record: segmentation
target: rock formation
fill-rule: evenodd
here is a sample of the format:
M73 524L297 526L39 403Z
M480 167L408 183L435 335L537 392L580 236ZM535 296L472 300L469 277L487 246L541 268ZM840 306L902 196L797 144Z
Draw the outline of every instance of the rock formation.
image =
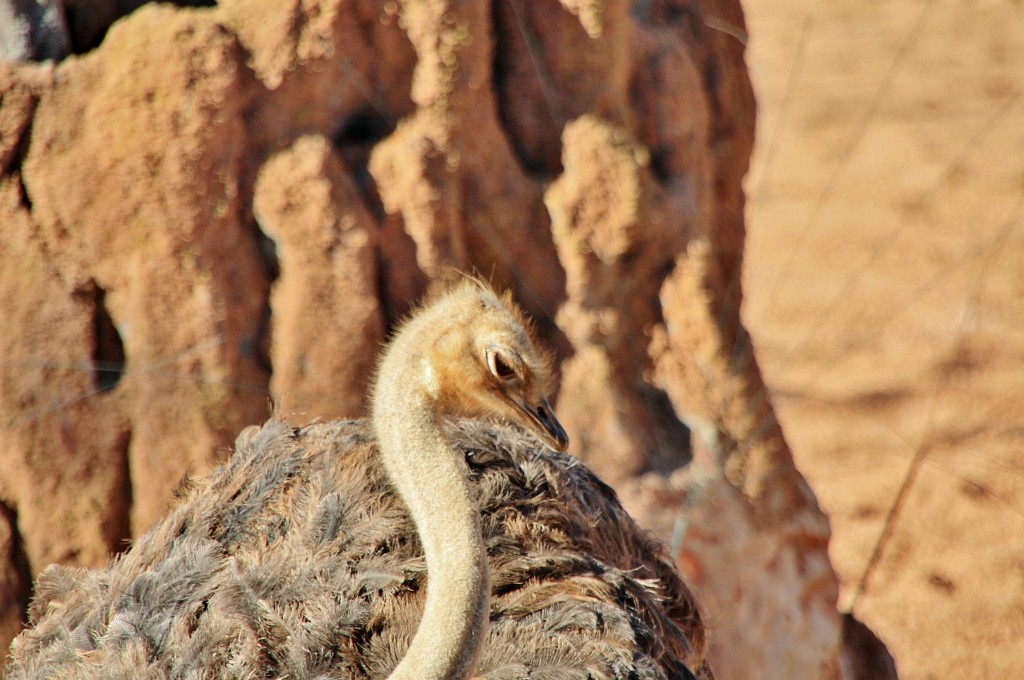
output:
M56 64L0 64L0 310L0 470L4 635L13 633L33 575L51 562L95 566L165 512L181 476L209 471L241 428L265 419L271 401L303 420L360 414L374 355L387 330L425 290L459 270L477 270L500 287L511 287L558 352L563 376L558 407L578 454L619 488L631 510L663 537L705 597L713 627L711 659L719 677L840 677L841 619L835 608L836 584L825 550L829 526L795 467L765 399L757 365L741 347L739 276L744 238L742 181L753 141L753 99L743 60L743 19L736 0L557 2L424 2L227 0L208 10L146 4L111 26L96 48Z

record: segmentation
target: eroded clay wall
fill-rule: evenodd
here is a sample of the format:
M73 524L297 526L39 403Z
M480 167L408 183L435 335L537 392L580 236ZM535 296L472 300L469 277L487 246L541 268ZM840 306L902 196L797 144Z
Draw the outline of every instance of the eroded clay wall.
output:
M618 487L631 510L673 546L681 568L702 595L712 624L712 662L721 678L839 677L840 618L835 609L836 581L827 556L828 523L797 472L772 413L739 317L744 222L741 184L753 143L754 103L743 59L744 21L736 1L609 2L228 0L206 10L147 4L114 24L95 49L55 64L0 66L0 310L0 490L6 636L15 632L32 576L52 561L97 566L166 511L180 477L209 471L241 428L266 418L271 404L300 421L362 414L366 381L388 329L420 295L463 271L478 271L501 287L512 287L557 353L563 375L556 405L580 456Z

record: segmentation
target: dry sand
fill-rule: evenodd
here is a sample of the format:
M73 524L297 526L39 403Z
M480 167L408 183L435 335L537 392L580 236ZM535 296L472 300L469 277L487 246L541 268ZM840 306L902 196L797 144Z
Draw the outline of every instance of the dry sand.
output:
M793 453L832 521L831 556L842 581L840 607L868 624L894 653L902 679L1024 677L1024 3L1014 0L984 2L747 0L748 61L759 99L758 144L748 181L748 226L745 318Z

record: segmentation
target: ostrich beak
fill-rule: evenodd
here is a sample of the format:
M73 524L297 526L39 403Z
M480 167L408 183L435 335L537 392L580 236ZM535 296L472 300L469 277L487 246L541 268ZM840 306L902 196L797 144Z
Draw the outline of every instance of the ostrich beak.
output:
M567 449L569 442L568 436L564 429L555 416L547 400L542 398L539 405L534 407L515 397L509 398L513 406L524 416L524 424L548 446L555 451L563 452Z

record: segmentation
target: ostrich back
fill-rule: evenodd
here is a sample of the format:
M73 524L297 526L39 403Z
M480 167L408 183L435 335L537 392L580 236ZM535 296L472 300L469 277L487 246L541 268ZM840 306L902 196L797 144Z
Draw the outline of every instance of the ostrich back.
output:
M107 568L98 571L51 566L38 579L29 628L14 643L6 677L174 678L385 678L402 657L416 629L425 599L426 569L417 534L400 500L394 495L377 456L369 426L359 421L341 421L295 429L277 418L242 433L230 460L201 482L191 483L173 512ZM703 662L703 626L693 597L654 542L627 516L612 491L572 457L546 451L515 430L468 420L447 427L452 446L464 452L480 508L492 573L491 625L477 673L488 678L682 678L711 676Z

